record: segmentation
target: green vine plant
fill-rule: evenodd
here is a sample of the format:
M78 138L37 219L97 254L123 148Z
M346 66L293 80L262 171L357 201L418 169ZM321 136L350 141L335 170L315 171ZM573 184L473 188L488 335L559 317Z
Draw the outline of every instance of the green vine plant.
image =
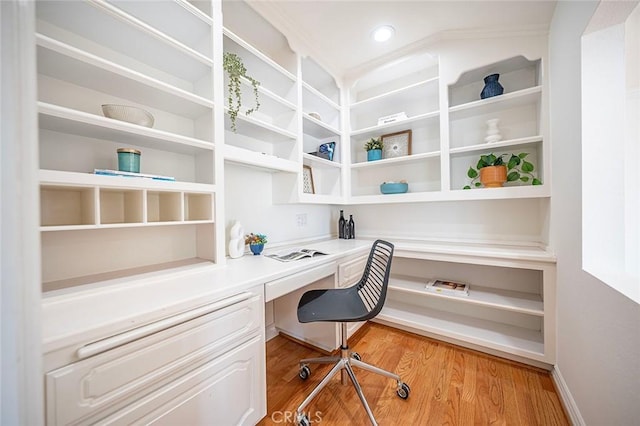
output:
M520 181L526 183L531 182L532 185L541 185L542 181L533 174L535 167L531 162L524 160L529 153L521 153L517 155L512 154L507 164L507 182ZM510 155L505 153L497 156L492 153L487 155L481 155L477 163L476 168L470 167L467 172L467 176L472 179L470 185L466 185L463 189L471 189L472 186L477 187L483 186L478 180L480 176L479 170L484 167L505 165L503 157Z
M223 57L223 68L227 73L229 78L228 87L228 96L227 101L232 131L235 133L237 129L236 124L237 116L242 105L241 86L241 77L246 78L252 84L256 105L252 108L247 110L244 115L249 115L258 110L260 106L258 89L260 82L247 75L247 70L241 58L237 55L233 53L224 52Z

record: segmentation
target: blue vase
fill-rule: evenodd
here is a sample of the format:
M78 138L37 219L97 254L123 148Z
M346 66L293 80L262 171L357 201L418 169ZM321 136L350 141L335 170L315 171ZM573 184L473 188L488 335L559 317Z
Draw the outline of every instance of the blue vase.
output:
M482 100L483 99L496 96L503 94L504 90L503 86L498 82L499 74L491 74L484 78L485 85L480 95Z
M260 255L264 248L264 244L250 244L250 248L251 252L255 255Z
M367 160L370 161L380 160L382 157L382 150L378 149L373 149L375 150L371 150L367 151Z

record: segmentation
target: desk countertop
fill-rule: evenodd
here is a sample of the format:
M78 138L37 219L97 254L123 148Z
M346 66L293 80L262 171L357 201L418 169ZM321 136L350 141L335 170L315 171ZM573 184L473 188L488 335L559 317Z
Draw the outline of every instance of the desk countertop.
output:
M305 245L305 247L321 250L329 255L291 262L282 262L263 256L246 255L237 259L228 259L223 266L204 263L103 282L70 291L58 291L45 294L42 302L43 350L47 353L65 347L86 343L118 333L210 303L276 279L304 271L309 268L332 262L349 255L368 252L373 241L363 240L342 240L334 239ZM263 254L269 254L271 250L267 249ZM272 251L278 252L284 249L280 248Z

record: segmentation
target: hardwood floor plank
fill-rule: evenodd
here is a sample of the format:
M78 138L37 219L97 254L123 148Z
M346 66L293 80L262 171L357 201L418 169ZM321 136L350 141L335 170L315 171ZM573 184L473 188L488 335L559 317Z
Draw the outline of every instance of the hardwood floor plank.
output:
M539 369L374 323L367 323L350 341L350 347L361 355L363 361L398 374L412 388L408 400L403 400L396 395L396 384L394 380L354 367L355 373L379 425L484 425L488 424L517 425L569 425L549 373ZM332 365L311 365L312 375L305 382L298 377L298 363L301 358L321 356L319 352L279 336L267 342L267 387L268 399L267 416L258 424L262 426L270 425L295 424L295 409L331 369ZM351 383L342 385L338 374L305 410L313 424L324 426L369 425L368 417Z

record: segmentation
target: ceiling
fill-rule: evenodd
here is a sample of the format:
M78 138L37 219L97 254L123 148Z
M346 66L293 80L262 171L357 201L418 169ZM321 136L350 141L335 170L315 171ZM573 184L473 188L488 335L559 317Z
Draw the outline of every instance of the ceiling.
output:
M419 0L410 1L384 0L247 0L252 7L285 35L294 50L311 56L338 77L355 76L365 69L380 65L392 55L424 46L444 37L466 37L503 31L546 31L550 25L556 2L543 0L531 1L514 0L510 1L453 0L441 1ZM395 27L395 37L383 43L374 42L371 36L372 30L383 23Z

